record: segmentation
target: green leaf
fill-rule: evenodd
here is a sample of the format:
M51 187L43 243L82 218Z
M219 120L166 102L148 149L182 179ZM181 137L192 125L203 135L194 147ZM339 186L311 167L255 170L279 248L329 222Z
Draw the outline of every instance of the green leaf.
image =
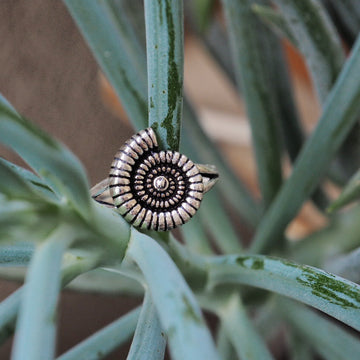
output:
M221 323L220 323L216 336L217 349L222 360L223 359L237 359L236 354L234 349L231 343L228 335L223 324Z
M0 166L6 166L11 169L13 173L14 173L24 181L42 195L44 195L46 199L58 200L55 193L51 189L44 180L37 176L33 173L4 159L0 158Z
M9 147L19 154L44 180L48 186L52 189L61 197L65 196L80 213L85 217L89 217L89 206L90 200L86 175L80 162L69 150L46 134L34 125L14 111L7 101L0 94L0 142Z
M326 313L360 331L360 286L347 280L331 274L327 273L322 270L305 265L299 265L289 261L263 256L250 255L248 256L227 256L219 257L209 261L209 278L208 282L209 288L213 288L217 285L230 283L235 284L244 284L268 290L297 300L314 307Z
M158 0L160 1L145 0L145 13L147 56L148 84L148 99L149 119L148 124L155 130L160 147L164 150L179 151L182 110L183 70L183 2L179 1Z
M25 266L29 263L34 252L34 246L26 242L10 246L0 246L0 266Z
M180 227L180 230L187 248L196 253L201 254L209 255L214 254L210 246L208 237L207 237L204 226L201 223L199 216L195 216L192 220Z
M270 296L262 305L257 308L256 314L253 319L256 328L261 337L267 341L271 341L273 335L279 331L283 327L283 323L281 318L276 313L274 309L275 307L274 301L276 296Z
M113 294L120 294L126 296L137 296L139 297L143 295L143 289L139 283L129 278L114 272L110 272L101 268L82 274L68 285L68 288L78 291L97 293Z
M337 34L335 29L319 1L313 0L292 1L286 0L274 0L296 40L299 50L302 54L307 65L311 73L320 101L324 103L340 71L344 61L344 52L341 46L341 42Z
M38 247L32 259L26 279L26 283L21 305L14 342L12 358L14 360L29 359L27 360L49 359L53 359L55 351L56 313L57 300L60 289L61 281L60 270L63 254L73 237L73 233L70 228L58 227L47 240Z
M92 211L93 217L90 223L86 224L85 229L86 235L90 238L89 230L94 237L95 245L106 253L106 258L109 263L113 260L121 261L124 257L130 236L130 224L113 209L109 208L94 201L92 201ZM85 243L85 248L88 248L89 244Z
M351 178L342 191L338 198L331 204L327 210L330 214L331 213L338 210L347 205L355 201L360 199L360 168Z
M202 206L199 212L201 219L201 221L206 229L212 234L214 241L218 249L220 249L222 253L239 253L243 251L240 240L235 231L230 221L227 213L223 212L221 207L217 206L222 202L214 188L211 192L207 193L202 202Z
M28 203L28 201L10 200L3 199L0 195L0 243L4 245L14 244L20 242L37 242L42 240L51 232L58 222L58 212L56 207L49 203L37 202Z
M218 183L216 185L226 199L240 215L244 218L247 223L254 226L259 222L260 216L259 208L247 189L240 179L236 176L220 153L217 149L215 144L207 137L201 127L194 111L189 104L185 100L184 112L183 133L181 148L185 154L189 154L193 161L206 163L215 165L220 175Z
M25 290L24 285L0 303L0 343L4 342L9 337L13 334L15 327L15 323L22 300L24 296ZM97 255L98 254L85 258L72 257L70 258L65 255L61 273L61 285L63 287L77 276L95 267L98 263L99 259ZM46 297L46 293L42 295ZM2 270L1 273L3 275ZM18 280L22 279L22 277Z
M0 158L0 193L4 194L10 198L14 199L23 200L27 200L35 202L38 201L46 201L46 197L42 196L42 193L39 193L29 182L24 179L11 167L9 163Z
M164 358L166 343L165 335L162 331L162 327L158 318L157 311L149 293L145 293L144 299L139 319L127 359L128 360L136 360L140 359L147 360L161 360Z
M270 46L264 47L264 58L266 62L264 67L270 70L269 76L272 78L269 83L271 87L269 91L274 98L272 103L277 106L279 114L278 114L280 125L282 129L282 133L283 141L287 149L291 162L295 161L302 147L305 137L301 122L295 103L292 86L288 70L288 65L284 54L278 42L274 42ZM281 29L292 42L296 41L292 36L291 31L281 13L267 6L263 6L258 4L254 4L251 9L263 20ZM312 196L314 203L320 210L324 210L328 204L327 198L321 189L317 189Z
M268 66L268 59L271 54L268 48L274 53L273 46L279 46L278 41L258 19L251 9L251 0L223 0L224 8L237 81L241 86L241 90L244 97L252 131L252 137L255 153L259 183L265 209L269 206L281 186L282 181L281 158L281 149L278 119L279 113L273 94L272 87L273 79L272 68ZM249 31L249 29L256 29L256 31Z
M246 312L246 310L238 294L232 294L226 301L221 308L217 309L223 325L228 336L240 359L260 359L267 360L274 359L254 327Z
M4 300L0 304L0 345L6 340L13 334L15 327L15 322L20 305L21 300L23 292L22 287L14 292Z
M37 220L37 216L35 213L35 206L25 201L18 201L5 199L0 197L0 233L5 235L8 228L25 223L25 224L29 224ZM0 240L5 240L2 236Z
M293 331L290 335L290 348L289 350L290 354L290 358L293 360L301 360L305 359L309 360L313 360L317 359L316 354L315 354L313 349L309 343L305 343L303 338L297 333L297 332Z
M192 10L192 14L196 23L197 28L200 32L204 32L208 27L212 19L212 18L215 2L214 0L192 0L189 5L191 6Z
M164 246L171 258L179 269L186 280L189 286L194 289L203 289L207 275L205 267L205 263L204 259L207 258L190 251L188 247L183 245L169 232L162 237L153 236L153 238L161 242L161 245Z
M228 55L230 53L228 39L222 23L215 18L214 18L210 24L207 30L203 35L203 41L213 58L232 84L235 84L235 75L233 65L231 59Z
M128 341L135 330L140 311L140 307L126 314L102 329L98 331L91 336L75 346L64 354L57 358L57 360L78 360L82 359L91 360L96 360L101 359L110 353L125 342Z
M312 193L327 169L337 151L357 120L360 109L360 37L353 49L352 54L343 69L325 105L323 113L317 126L302 150L290 177L282 187L270 209L265 215L258 229L251 248L252 252L260 252L269 249L271 242L279 241L286 227L296 214L305 200Z
M142 56L138 56L136 45L137 41L126 17L121 11L115 12L112 7L111 2L103 0L99 1L77 0L65 0L65 3L92 51L96 59L121 100L125 110L137 130L145 129L147 122L146 83L146 65Z
M145 72L147 67L145 54L146 42L144 10L144 4L143 0L133 0L129 2L128 0L107 0L104 5L103 9L108 12L116 25L116 30L124 42L124 47L123 48L131 59L136 62L137 71L145 73L136 79L144 82L144 100L146 106L146 85L147 77ZM148 111L143 114L147 120ZM138 54L142 54L137 58L134 57ZM114 47L113 51L118 51Z
M298 44L296 39L293 34L291 29L281 13L269 6L265 6L257 4L252 5L252 9L255 13L257 15L277 33L285 38L292 43L295 48L297 48Z
M360 343L359 339L345 330L341 327L314 312L306 307L292 301L278 298L277 312L279 313L298 331L302 338L306 339L323 358L329 360L347 360L353 358L354 354L360 354Z
M351 40L356 39L357 36L360 30L360 8L358 0L344 0L340 1L336 0L328 0L329 5L330 9L328 10L335 10L336 14L336 17L340 19L340 24L348 30L350 37L351 35ZM335 9L331 9L330 4L333 8Z
M325 268L326 270L345 278L356 283L360 283L360 248L358 248L347 254L332 257L325 262Z
M181 274L165 251L153 240L149 237L133 229L130 243L128 248L127 255L136 262L142 272L157 310L161 324L168 338L169 345L172 358L176 360L191 359L218 359L217 353L209 331L206 326L200 309L193 294L184 280Z
M288 65L280 49L272 47L268 50L272 56L266 55L266 57L269 61L268 67L273 75L273 79L271 83L273 87L273 91L279 110L279 119L281 124L283 135L283 141L287 149L291 162L295 161L304 143L305 137L301 122L295 103L293 95L293 90L290 81L288 70ZM263 20L268 23L273 27L279 28L291 42L296 43L291 31L281 13L268 6L262 6L255 3L252 7L253 11ZM328 204L327 196L319 187L312 196L312 201L322 212ZM276 50L274 54L274 49Z
M121 13L124 13L124 16L128 19L128 23L131 27L130 32L132 32L136 38L135 45L139 45L139 49L142 53L146 46L145 20L144 13L144 0L133 0L129 2L128 0L108 0L116 16ZM144 53L144 69L146 68L145 55Z
M334 218L330 225L325 228L313 233L300 241L294 242L289 242L287 248L287 253L290 258L297 262L306 264L322 268L326 270L331 269L328 266L329 261L332 261L337 254L342 254L350 251L359 245L359 238L358 233L360 213L360 207L354 207L353 209Z

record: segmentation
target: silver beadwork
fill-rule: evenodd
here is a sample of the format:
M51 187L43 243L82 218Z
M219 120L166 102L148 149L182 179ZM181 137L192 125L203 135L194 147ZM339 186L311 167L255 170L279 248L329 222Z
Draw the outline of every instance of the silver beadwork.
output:
M112 163L109 178L109 187L113 202L122 216L134 226L144 229L152 229L158 231L164 231L172 229L187 222L198 211L204 192L208 191L215 183L218 177L215 166L195 164L185 156L175 151L159 151L156 137L154 132L150 127L132 136L116 154Z

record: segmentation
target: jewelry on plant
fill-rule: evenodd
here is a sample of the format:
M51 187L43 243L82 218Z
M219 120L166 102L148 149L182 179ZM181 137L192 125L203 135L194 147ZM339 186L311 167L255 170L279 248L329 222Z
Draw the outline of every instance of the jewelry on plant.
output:
M152 229L158 231L164 231L172 229L187 222L199 209L204 193L210 190L219 177L215 167L210 165L195 164L185 156L175 151L159 151L156 136L152 128L148 128L132 136L117 152L112 163L107 186L113 201L100 188L104 189L105 180L92 189L93 198L99 202L108 205L117 207L120 214L134 226L144 229Z

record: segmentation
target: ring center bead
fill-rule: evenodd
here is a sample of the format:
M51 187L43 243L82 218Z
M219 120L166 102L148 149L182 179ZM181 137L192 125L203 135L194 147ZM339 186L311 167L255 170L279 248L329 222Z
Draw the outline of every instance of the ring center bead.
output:
M159 176L154 179L153 184L156 190L162 192L167 190L169 186L169 182L167 178L164 176Z

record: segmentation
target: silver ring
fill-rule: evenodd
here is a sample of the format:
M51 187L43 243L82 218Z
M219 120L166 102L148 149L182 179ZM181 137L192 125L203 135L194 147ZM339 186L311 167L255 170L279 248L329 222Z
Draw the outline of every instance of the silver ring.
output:
M92 195L95 200L109 206L115 206L123 217L134 226L143 229L150 229L158 231L167 231L185 223L191 219L199 208L204 194L214 186L219 176L214 165L195 164L184 155L174 151L159 151L156 136L152 128L148 128L132 136L117 152L112 163L109 178L103 181L92 189ZM100 190L107 186L104 192Z

